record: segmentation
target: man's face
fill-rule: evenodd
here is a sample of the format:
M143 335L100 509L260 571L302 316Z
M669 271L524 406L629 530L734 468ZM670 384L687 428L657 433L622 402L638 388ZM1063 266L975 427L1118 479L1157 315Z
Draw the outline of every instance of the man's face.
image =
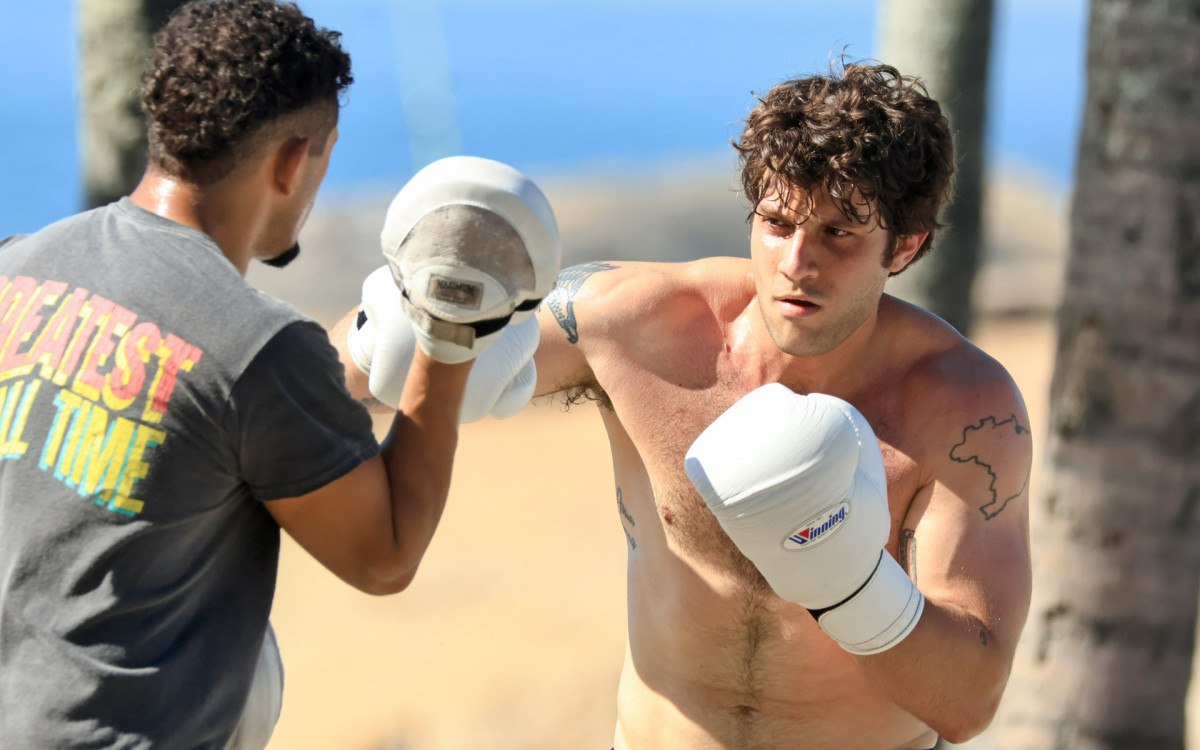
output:
M751 228L751 260L759 307L765 326L777 347L795 357L813 357L832 351L875 314L890 269L881 264L892 237L874 221L866 225L842 214L823 192L813 195L795 188L787 205L776 191L768 193L758 206Z
M298 236L310 213L320 186L326 174L334 146L339 135L336 125L330 132L323 152L318 155L307 155L300 181L285 210L276 216L267 235L270 246L261 249L260 258L269 265L280 267L287 265L299 255Z

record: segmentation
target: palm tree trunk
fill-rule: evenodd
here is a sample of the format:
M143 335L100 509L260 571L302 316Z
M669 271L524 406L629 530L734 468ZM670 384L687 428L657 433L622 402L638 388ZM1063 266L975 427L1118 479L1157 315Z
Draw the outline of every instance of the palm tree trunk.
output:
M942 218L950 226L935 237L935 250L897 279L897 293L939 315L966 336L971 323L971 290L980 262L982 240L981 221L984 188L983 171L986 108L993 11L993 0L880 0L880 61L896 66L903 74L919 76L946 111L956 138L957 163L954 199Z
M170 13L183 4L183 0L76 0L79 39L80 123L81 154L84 162L84 201L86 208L104 205L130 192L136 185L146 167L146 137L139 92L141 76L153 33L164 24Z
M1071 219L1072 239L1059 324L1059 341L1051 393L1046 480L1032 514L1035 584L1032 609L1001 711L989 735L989 747L1019 750L1183 749L1185 697L1190 678L1200 580L1200 138L1200 0L1092 0L1087 68L1088 84Z

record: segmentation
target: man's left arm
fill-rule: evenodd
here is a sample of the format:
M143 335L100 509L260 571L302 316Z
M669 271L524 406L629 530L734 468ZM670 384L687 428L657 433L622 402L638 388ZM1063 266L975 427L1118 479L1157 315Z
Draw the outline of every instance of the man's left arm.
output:
M755 389L716 419L689 448L684 467L692 483L738 549L752 561L779 597L807 608L823 630L857 660L878 689L954 743L978 734L991 720L1005 685L1018 637L1028 610L1031 584L1027 513L1031 443L1025 411L1012 384L988 384L956 401L941 388L937 407L953 401L950 415L922 421L920 438L942 454L922 456L925 489L917 493L896 537L890 512L886 469L877 438L865 417L846 401L821 393L798 394L777 383Z
M1031 565L1028 529L1028 500L1032 447L1028 416L1014 391L1013 397L994 398L991 407L978 406L975 412L960 412L936 464L933 480L917 494L901 527L896 557L925 597L924 613L911 633L893 648L873 655L856 657L869 678L900 705L935 728L944 738L957 743L978 734L991 722L1007 682L1017 642L1028 614L1031 586Z

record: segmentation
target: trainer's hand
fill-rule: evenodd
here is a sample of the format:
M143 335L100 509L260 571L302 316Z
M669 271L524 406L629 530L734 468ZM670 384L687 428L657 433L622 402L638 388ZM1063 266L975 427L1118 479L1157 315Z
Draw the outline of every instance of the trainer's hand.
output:
M508 322L529 319L542 298L553 288L561 263L561 246L553 211L541 190L527 177L505 164L475 157L458 156L439 160L423 168L400 190L389 207L381 236L382 252L403 295L401 306L415 327L418 345L435 360L456 364L477 356L495 341Z
M884 549L890 529L885 470L877 440L865 418L848 402L823 394L799 395L779 383L755 389L715 420L692 444L684 461L687 475L736 546L757 568L780 597L811 609L821 627L847 651L870 655L891 648L911 632L923 611L924 597L901 567Z
M370 393L382 403L395 408L399 402L419 338L417 329L405 312L402 296L387 266L382 266L364 279L359 317L347 334L347 347L354 362L367 375ZM531 317L505 327L490 346L476 360L469 375L460 416L460 423L474 422L489 414L504 419L518 412L531 400L536 384L536 371L533 359L540 337L537 319Z

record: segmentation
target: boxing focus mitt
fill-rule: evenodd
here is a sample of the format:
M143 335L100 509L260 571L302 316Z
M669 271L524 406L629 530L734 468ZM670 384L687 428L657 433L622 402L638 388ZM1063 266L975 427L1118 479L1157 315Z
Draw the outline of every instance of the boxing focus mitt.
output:
M529 319L542 298L552 289L561 265L561 244L553 211L541 190L528 177L502 163L476 157L458 156L438 160L421 169L398 193L389 206L381 235L382 252L403 295L405 313L412 319L420 347L435 360L448 363L467 362L492 344L506 324Z
M873 654L892 648L912 631L923 611L924 597L894 558L884 549L890 530L885 471L877 439L865 418L849 402L824 394L799 395L779 383L759 387L732 406L703 431L685 455L685 473L738 549L754 564L779 597L810 609L822 629L852 654Z
M393 408L398 405L419 338L417 328L407 314L401 292L395 284L389 267L384 266L371 273L364 281L359 315L347 334L347 347L354 362L368 377L369 390L376 399ZM536 369L532 358L541 339L536 318L528 318L521 322L506 326L497 336L494 343L476 358L468 377L459 421L463 424L476 421L489 414L503 419L518 412L531 400L536 384Z

